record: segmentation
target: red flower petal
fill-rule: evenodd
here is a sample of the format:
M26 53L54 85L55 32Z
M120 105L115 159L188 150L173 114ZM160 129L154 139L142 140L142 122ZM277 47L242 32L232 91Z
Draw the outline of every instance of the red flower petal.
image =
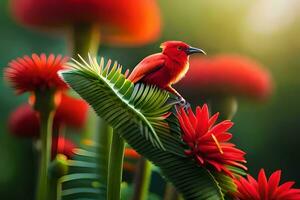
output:
M197 96L202 97L207 97L225 95L247 97L256 100L263 100L270 96L272 89L271 74L259 64L251 59L242 56L234 55L220 55L212 58L206 57L194 57L190 59L190 69L184 78L177 85L181 94L188 97L192 97L196 95L194 91L198 92Z
M280 179L281 175L281 170L274 172L270 177L268 181L266 177L263 168L259 173L257 182L251 175L247 175L247 180L241 177L240 179L236 179L235 182L237 186L237 191L235 195L240 200L277 200L296 200L300 199L300 189L295 189L291 188L294 184L294 182L287 182L279 186Z
M52 141L52 159L58 154L63 154L67 156L69 158L73 156L74 154L74 150L76 147L76 145L71 141L63 137L58 137L60 138L53 138Z
M54 124L53 128L58 129L62 124L69 127L78 128L76 129L82 128L85 124L87 117L88 106L86 102L80 99L77 99L63 94L60 104L58 106L56 113L54 117ZM19 107L14 111L11 114L8 121L10 133L16 136L21 137L38 137L40 132L39 118L33 109L29 104L24 104Z
M244 152L236 148L234 144L227 142L231 139L232 135L228 133L228 129L232 127L233 123L227 120L220 123L215 126L213 126L216 120L217 120L218 114L216 114L210 119L207 105L204 105L202 108L198 106L196 109L196 117L190 108L188 111L188 116L183 108L179 109L177 114L179 122L183 132L182 137L183 141L189 146L189 150L185 150L185 154L189 156L193 156L196 161L199 165L210 165L218 171L223 172L232 177L234 176L231 171L227 169L228 165L244 169L244 170L248 169L242 164L245 163ZM197 124L196 130L192 129Z
M86 122L88 111L88 105L84 100L75 98L67 95L66 94L62 94L61 101L56 111L54 119L54 122L56 126L60 126L60 124L64 124L78 129L83 128Z
M11 0L10 6L11 8L13 17L24 26L35 27L46 29L58 29L77 24L99 24L99 28L101 33L101 39L104 43L120 45L124 44L129 45L142 44L150 42L156 39L159 35L161 22L159 8L155 0L80 0Z
M28 92L32 92L38 90L51 90L49 89L59 90L66 89L68 85L61 80L57 73L60 70L65 68L64 65L67 60L66 58L62 58L60 55L56 57L55 63L51 63L54 58L52 54L48 58L51 62L48 62L45 54L41 54L40 56L33 54L31 58L27 56L14 60L9 63L9 67L5 69L5 76L15 89L19 93Z

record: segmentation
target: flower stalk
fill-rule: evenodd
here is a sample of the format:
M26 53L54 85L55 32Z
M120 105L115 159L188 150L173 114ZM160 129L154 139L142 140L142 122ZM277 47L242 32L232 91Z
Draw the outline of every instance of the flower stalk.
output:
M108 174L107 195L107 199L110 200L120 200L121 192L122 171L123 167L124 152L125 146L125 140L118 135L119 134L113 133L112 141L109 160Z
M138 168L135 175L134 184L134 191L133 200L140 200L147 199L148 195L148 191L151 181L152 164L148 160L144 158L140 158L138 165Z
M54 98L54 91L47 91L43 92L37 91L35 94L35 101L34 108L38 111L40 118L40 122L41 134L40 138L41 142L40 163L39 168L39 173L36 198L38 200L47 200L49 191L48 192L49 182L49 166L51 158L52 133L52 129L54 114L55 105Z
M79 23L81 24L76 24L72 26L71 37L71 46L70 44L73 53L73 57L76 57L78 53L79 54L84 58L88 58L87 57L89 53L93 56L96 56L100 42L100 29L98 24L90 23Z
M100 154L102 159L99 159L99 166L105 165L104 166L106 167L100 169L103 170L99 173L106 179L104 179L107 184L108 180L109 163L109 159L111 148L112 143L113 131L112 127L108 126L106 122L103 119L99 118L98 122L98 126L99 132L97 141L99 141L101 145L99 145L99 156Z
M221 97L213 97L209 99L209 103L210 103L212 109L211 112L214 113L218 112L220 113L219 118L219 120L231 120L234 116L237 111L238 107L238 103L235 97L231 96L223 96Z

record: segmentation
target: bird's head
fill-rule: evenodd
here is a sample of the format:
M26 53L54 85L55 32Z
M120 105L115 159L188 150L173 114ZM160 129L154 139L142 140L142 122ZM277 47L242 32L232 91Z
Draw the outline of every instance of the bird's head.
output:
M188 56L195 53L199 53L206 54L202 49L199 49L191 46L181 41L167 41L163 43L162 42L161 46L163 54L164 54L172 58L181 59L187 59Z

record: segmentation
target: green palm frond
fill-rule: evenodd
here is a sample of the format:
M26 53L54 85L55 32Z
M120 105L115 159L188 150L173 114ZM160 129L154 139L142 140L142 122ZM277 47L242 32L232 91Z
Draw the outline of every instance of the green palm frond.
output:
M164 148L155 131L154 128L162 123L161 114L167 111L170 107L166 106L158 111L160 112L151 112L151 110L156 108L161 105L160 103L165 101L168 97L168 93L159 93L157 88L142 85L136 87L129 81L125 77L121 72L123 68L116 61L110 70L111 61L109 60L106 66L104 68L104 59L102 58L99 65L96 59L89 58L89 64L81 58L82 63L79 62L73 59L73 62L68 64L72 67L78 70L67 71L63 73L64 79L69 80L73 83L72 86L93 108L99 116L100 116L113 126L115 130L124 129L125 126L130 126L134 124L139 124L140 131L136 130L136 134L141 134L148 140L150 140L152 146L162 149ZM126 112L122 112L124 107L126 107ZM168 130L166 128L161 131Z
M114 129L114 133L120 134L132 148L147 158L160 168L166 179L173 183L180 193L181 192L186 199L191 199L200 200L209 199L213 200L224 199L221 189L217 180L207 169L199 166L191 159L184 154L184 145L180 137L180 129L177 121L173 115L166 119L165 118L173 105L166 103L169 97L168 93L153 86L138 84L134 86L121 72L121 66L115 63L111 69L109 69L111 61L104 68L104 62L102 58L99 65L95 59L89 58L89 63L83 60L79 62L75 60L69 64L73 69L61 73L62 78L84 99L92 106L98 115L109 123Z
M101 200L106 199L106 182L105 176L99 174L102 166L99 165L99 160L102 157L96 152L99 152L98 148L102 148L94 144L84 144L79 148L74 150L75 155L73 156L72 160L68 160L68 165L69 167L68 174L61 177L58 182L58 198L56 199L67 200L82 199Z

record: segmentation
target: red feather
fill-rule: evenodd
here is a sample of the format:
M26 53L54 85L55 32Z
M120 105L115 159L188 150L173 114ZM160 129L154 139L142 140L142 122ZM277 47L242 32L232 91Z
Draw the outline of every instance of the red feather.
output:
M185 50L190 47L183 42L177 41L169 41L162 44L163 49L162 53L157 53L149 56L143 59L134 69L128 78L128 79L134 83L141 82L148 84L155 85L162 89L168 90L176 95L182 97L170 86L180 80L184 76L188 69L188 56Z

